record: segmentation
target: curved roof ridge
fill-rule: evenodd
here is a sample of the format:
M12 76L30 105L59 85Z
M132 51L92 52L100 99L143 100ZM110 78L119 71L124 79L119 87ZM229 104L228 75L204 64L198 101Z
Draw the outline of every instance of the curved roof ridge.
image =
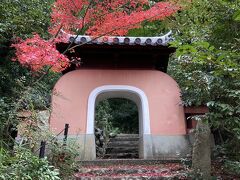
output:
M66 34L70 42L74 42L73 41L77 44L100 44L119 45L132 45L151 46L166 46L169 42L173 40L172 35L172 31L170 31L164 35L160 36L146 37L142 37L122 36L102 36L98 37L96 36L80 35L76 35L68 34L62 31L65 35Z

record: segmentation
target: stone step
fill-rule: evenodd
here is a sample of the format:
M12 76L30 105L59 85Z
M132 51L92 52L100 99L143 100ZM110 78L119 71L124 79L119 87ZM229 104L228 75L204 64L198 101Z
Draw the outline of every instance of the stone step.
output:
M139 141L139 138L137 137L117 137L113 138L111 138L110 137L109 142L124 141Z
M130 153L126 152L122 152L124 153L113 153L105 154L103 158L106 159L111 159L126 158L124 159L128 158L129 159L134 158L138 158L139 157L138 153L134 153L128 152Z
M120 153L138 153L138 147L107 147L106 149L106 153L115 153L113 154Z
M119 134L115 137L139 137L139 134Z
M137 134L120 134L115 137L111 138L110 139L106 146L106 153L103 158L109 158L107 159L114 158L112 159L121 158L138 158L138 153L139 135Z
M186 174L186 170L184 166L179 163L170 163L172 164L167 163L169 164L147 165L121 165L117 164L110 166L103 167L94 165L95 166L81 166L81 168L75 175L75 179L80 180L96 180L102 180L119 179L117 180L124 179L177 179L183 179Z
M139 142L137 141L110 141L112 142L108 142L107 146L110 147L126 147L124 146L131 147L138 147L139 146Z
M167 157L164 159L103 159L91 160L79 161L79 163L83 166L99 166L101 167L117 165L133 165L131 166L140 165L163 165L169 163L181 163L181 160L174 158ZM190 163L191 161L191 159L186 159L186 163Z

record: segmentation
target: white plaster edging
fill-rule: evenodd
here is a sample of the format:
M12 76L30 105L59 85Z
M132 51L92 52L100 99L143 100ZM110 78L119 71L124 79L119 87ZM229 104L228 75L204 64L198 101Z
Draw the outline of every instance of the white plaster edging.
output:
M133 86L121 85L104 85L106 86L101 86L94 89L90 94L88 100L87 120L87 130L86 134L94 134L94 130L95 112L95 106L97 97L102 93L118 91L125 92L133 93L137 95L140 99L141 101L143 126L143 134L151 134L150 129L150 124L149 107L148 100L146 95L142 90L138 88Z

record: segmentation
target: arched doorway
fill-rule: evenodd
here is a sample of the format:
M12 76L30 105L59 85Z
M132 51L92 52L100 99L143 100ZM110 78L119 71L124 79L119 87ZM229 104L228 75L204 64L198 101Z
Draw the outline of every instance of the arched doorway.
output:
M87 120L87 134L90 135L94 136L95 112L95 108L97 103L105 99L112 98L123 98L128 99L132 101L136 104L138 108L139 118L139 135L140 139L145 135L150 134L150 127L149 110L148 101L147 97L143 91L138 88L132 86L118 85L105 85L107 86L102 86L94 89L90 94L88 101ZM147 143L142 140L139 144L139 156L140 158L144 158L144 147ZM93 147L96 148L94 143Z
M139 123L138 108L136 104L132 101L128 99L122 98L107 98L97 103L95 113L95 133L96 155L96 159L134 159L139 158L139 153L138 155L139 147Z
M109 133L116 134L122 133L123 134L138 134L139 132L139 123L138 108L136 104L132 101L128 99L122 98L109 98L100 102L96 105L95 116L95 126L99 128L108 128L109 129ZM109 128L104 124L110 124Z

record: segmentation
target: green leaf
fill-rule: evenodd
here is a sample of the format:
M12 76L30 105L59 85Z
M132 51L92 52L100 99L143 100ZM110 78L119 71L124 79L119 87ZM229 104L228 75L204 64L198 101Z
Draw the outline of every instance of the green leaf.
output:
M210 45L208 42L204 41L199 41L201 42L198 42L195 44L206 49L208 49Z
M240 21L240 10L237 10L233 15L233 20L238 21Z

